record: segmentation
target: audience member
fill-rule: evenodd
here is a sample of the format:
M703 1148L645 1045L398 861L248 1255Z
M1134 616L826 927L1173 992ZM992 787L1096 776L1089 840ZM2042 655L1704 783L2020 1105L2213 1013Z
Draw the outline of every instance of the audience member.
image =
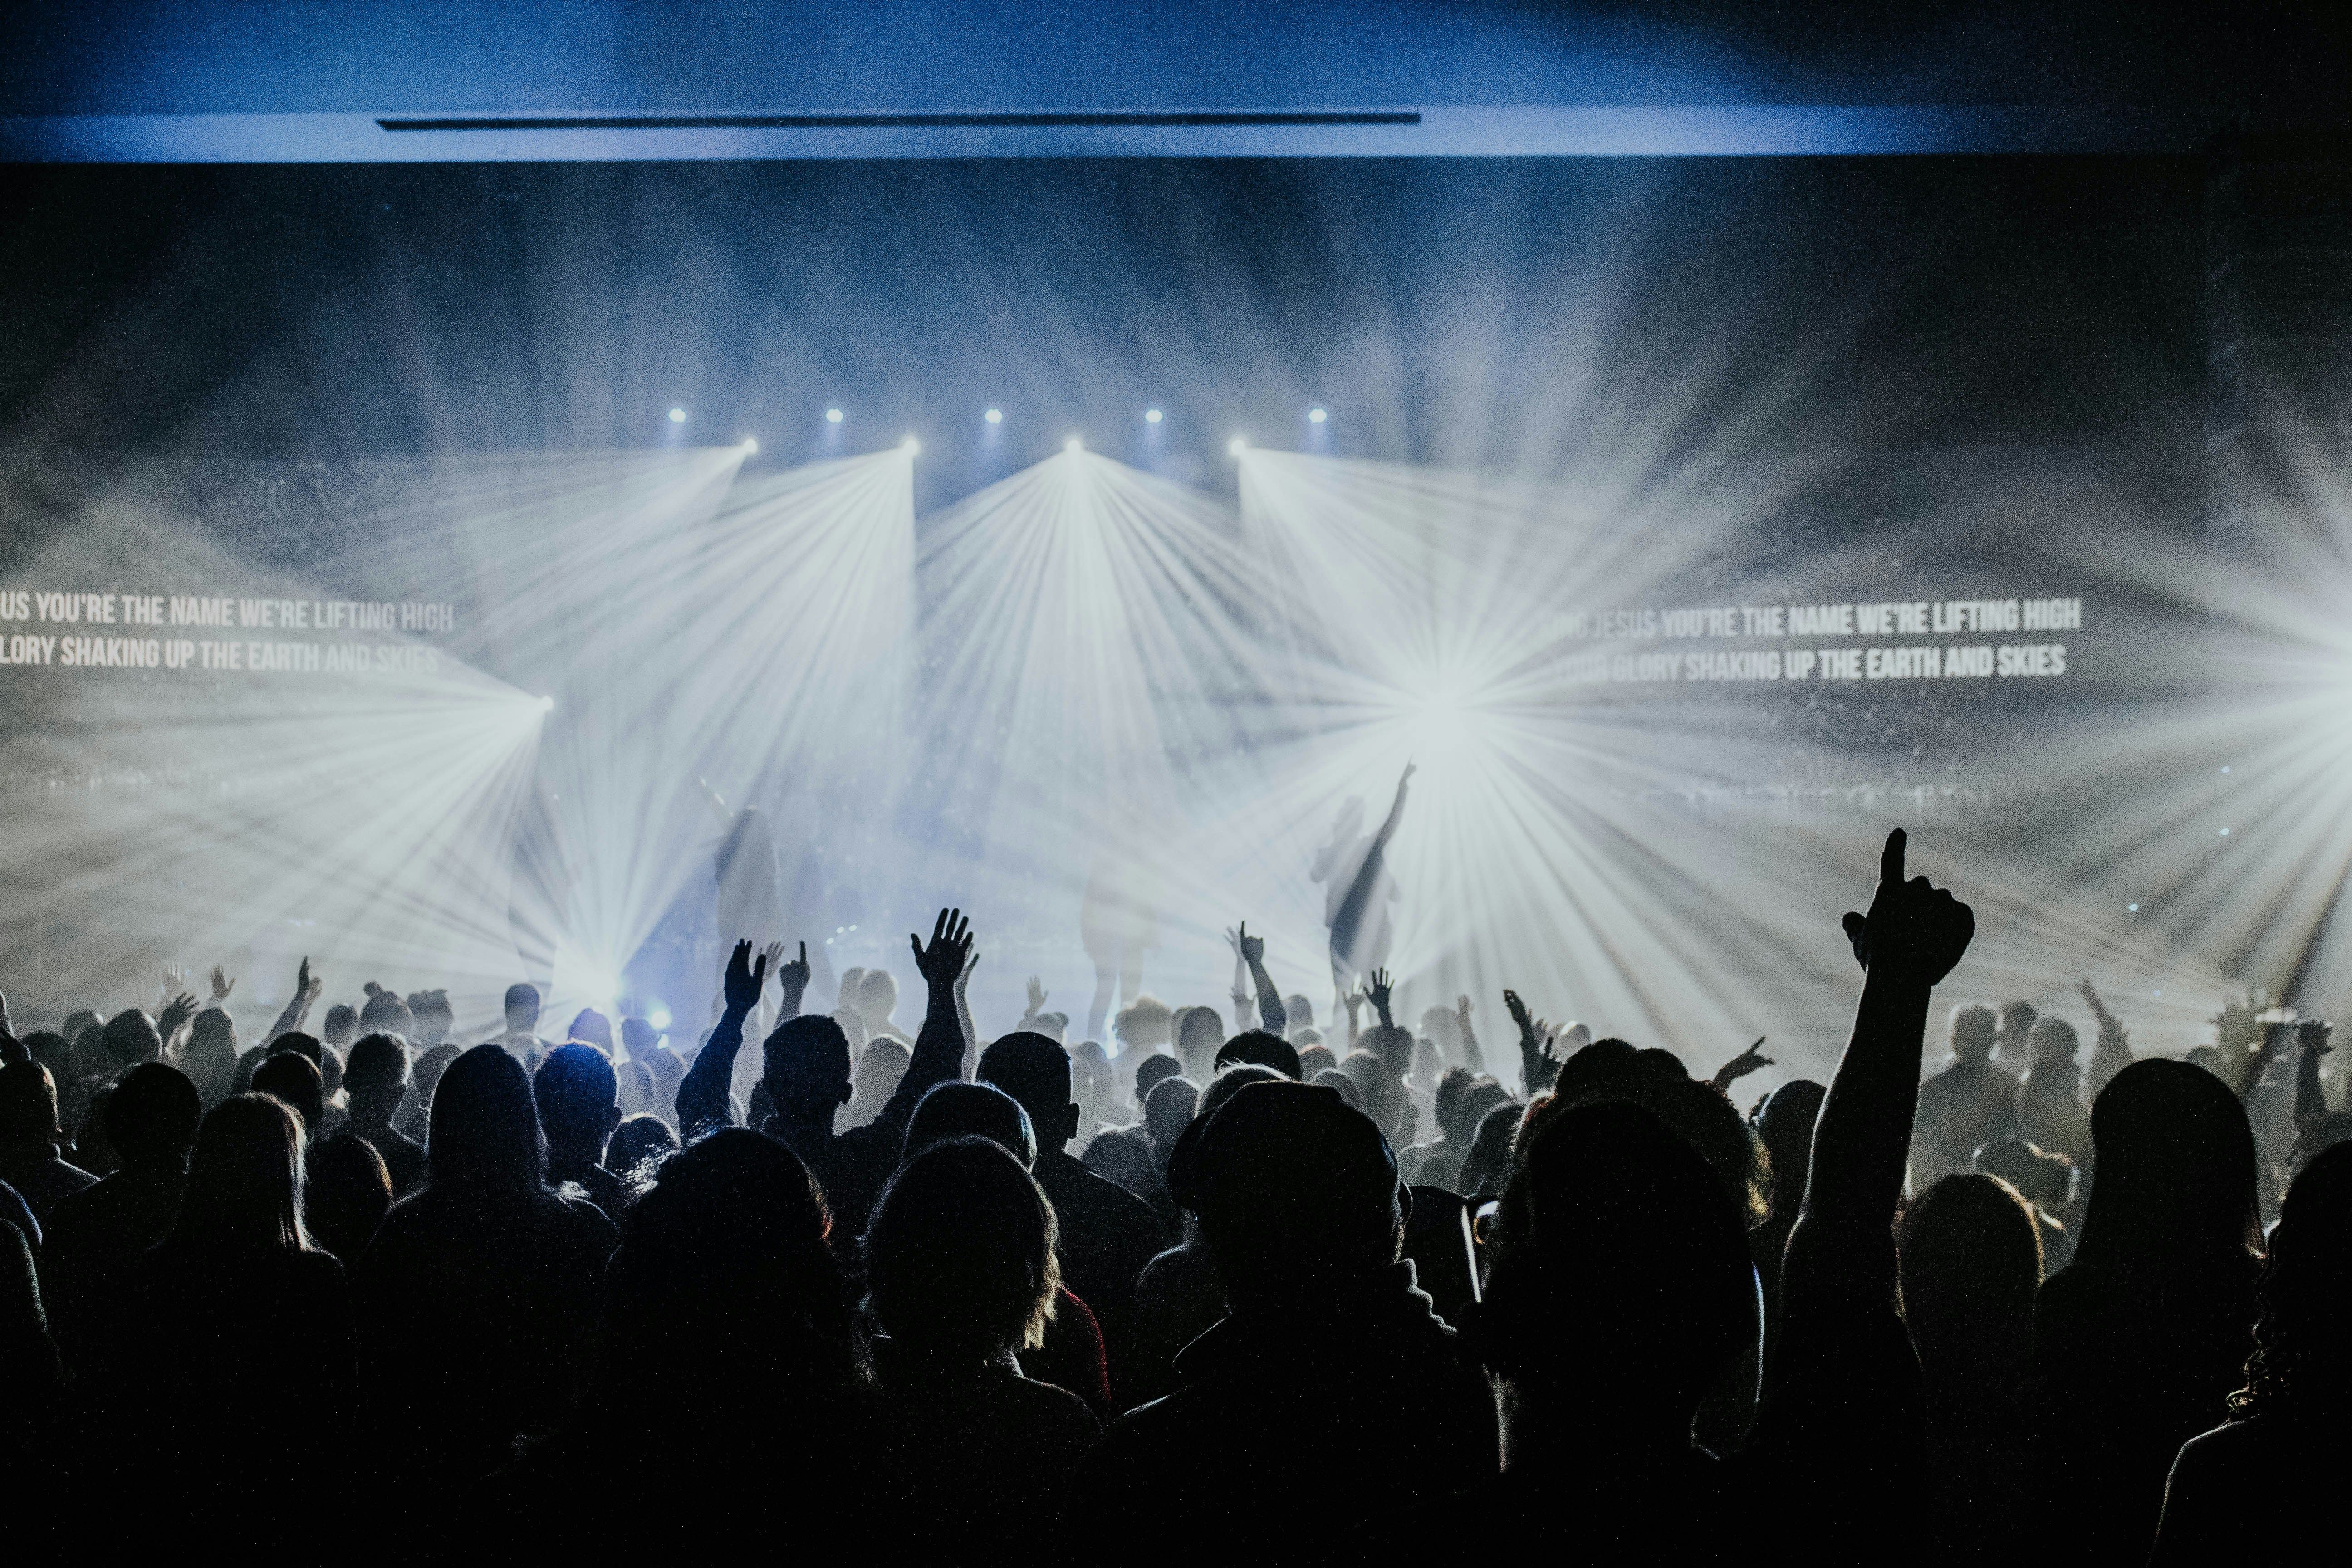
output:
M571 1414L591 1367L604 1264L616 1240L613 1226L591 1204L562 1198L546 1186L545 1152L529 1081L514 1057L496 1044L465 1051L444 1074L433 1096L424 1186L394 1206L355 1268L363 1417L394 1475L425 1486L464 1484L505 1464L518 1437L551 1432Z

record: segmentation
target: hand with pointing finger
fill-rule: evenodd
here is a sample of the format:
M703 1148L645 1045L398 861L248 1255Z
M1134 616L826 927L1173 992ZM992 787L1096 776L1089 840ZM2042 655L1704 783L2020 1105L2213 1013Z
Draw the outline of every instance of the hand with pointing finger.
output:
M1890 833L1882 852L1879 880L1868 914L1847 912L1842 922L1857 961L1872 979L1930 989L1947 976L1966 952L1974 933L1973 911L1946 889L1934 888L1924 876L1905 879L1907 834L1898 827Z

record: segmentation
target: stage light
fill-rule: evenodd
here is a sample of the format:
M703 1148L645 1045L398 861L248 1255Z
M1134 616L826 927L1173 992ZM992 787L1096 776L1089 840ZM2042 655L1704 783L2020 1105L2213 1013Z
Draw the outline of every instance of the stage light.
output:
M1147 410L1144 416L1146 422L1152 425L1157 425L1162 422L1163 416L1161 411L1157 406Z
M666 1031L673 1020L672 1013L665 1004L656 1002L645 1016L645 1021L656 1031Z
M538 700L538 709L543 713L551 712L555 706L555 699L551 695L542 695Z
M1227 450L1230 456L1240 458L1248 450L1248 444L1245 437L1237 435L1228 444Z
M756 455L759 449L758 444L755 437L747 436L741 443L741 447L747 455Z
M984 419L989 425L998 425L1002 423L1003 416L1001 410L993 406L985 411Z
M1063 449L1066 453L1077 453L1083 449L1083 442L1079 437L1073 435L1066 439Z
M919 442L912 434L908 434L899 444L900 449L911 458L919 454L920 450Z
M673 406L669 409L667 416L669 421L674 424L683 424L687 417L687 412L681 407Z
M838 407L828 407L825 412L824 417L828 423L837 425L843 422L844 416L843 411Z
M1326 409L1320 407L1315 407L1309 411L1307 417L1312 424L1320 425L1325 423L1328 417Z

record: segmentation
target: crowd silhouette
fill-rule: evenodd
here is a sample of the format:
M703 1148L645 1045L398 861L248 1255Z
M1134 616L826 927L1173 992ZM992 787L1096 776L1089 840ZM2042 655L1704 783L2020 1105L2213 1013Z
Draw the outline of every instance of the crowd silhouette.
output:
M181 1547L633 1559L760 1546L898 1563L1434 1561L1538 1552L1591 1563L2288 1563L2352 1547L2352 1138L2325 1023L2270 1024L2238 1007L2194 1060L2135 1056L2126 1026L2084 983L2092 1038L2022 1003L1952 1006L1944 1060L1928 1058L1932 999L1970 945L1972 911L1907 868L1901 831L1888 837L1869 908L1843 921L1861 979L1847 1047L1829 1083L1790 1079L1743 1111L1733 1090L1769 1062L1762 1038L1701 1075L1671 1052L1544 1021L1507 993L1517 1068L1489 1065L1468 995L1401 1025L1384 972L1344 990L1322 1028L1268 977L1263 939L1237 925L1233 1015L1123 993L1108 1042L1076 1041L1036 983L1015 1028L983 1038L965 997L976 939L956 909L909 942L923 1012L909 1041L887 970L845 973L831 1010L810 1010L807 950L736 942L699 1040L586 1010L548 1038L535 987L510 987L499 1029L466 1047L446 994L375 987L304 1028L325 987L305 961L289 1003L247 1047L217 969L205 1006L174 973L157 1008L0 1019L0 1450L13 1562ZM1379 910L1381 832L1356 843L1341 902L1359 924Z

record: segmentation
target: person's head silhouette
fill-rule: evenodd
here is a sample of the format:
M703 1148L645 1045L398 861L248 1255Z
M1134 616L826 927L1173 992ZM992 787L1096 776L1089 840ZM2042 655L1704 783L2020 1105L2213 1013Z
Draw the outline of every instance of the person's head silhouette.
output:
M1055 1255L1056 1224L1052 1205L1014 1156L992 1139L966 1135L930 1144L900 1165L877 1203L866 1237L869 1303L877 1320L901 1352L947 1364L985 1363L1041 1343L1060 1281Z
M671 1409L684 1393L709 1397L811 1381L846 1381L853 1363L841 1277L827 1245L830 1220L815 1185L799 1158L779 1142L742 1129L726 1129L669 1156L631 1213L609 1279L608 1377Z
M1219 1073L1201 1093L1195 1113L1196 1120L1212 1116L1236 1093L1252 1083L1276 1083L1286 1081L1284 1075L1270 1068L1253 1064L1243 1064L1227 1068Z
M323 1119L325 1091L319 1070L308 1058L289 1050L273 1053L256 1068L252 1081L253 1092L276 1096L302 1119L306 1133L317 1132Z
M1803 1199L1809 1171L1812 1139L1821 1106L1826 1096L1826 1087L1811 1079L1794 1079L1775 1089L1766 1100L1754 1125L1769 1159L1772 1183L1773 1216L1792 1223Z
M2247 1116L2236 1094L2208 1072L2168 1058L2147 1058L2126 1067L2097 1097L2091 1116L2095 1172L2074 1262L2134 1272L2242 1260L2260 1249L2255 1146Z
M550 1051L533 1078L534 1098L545 1139L552 1152L574 1157L589 1164L601 1164L608 1138L620 1121L617 1078L608 1058L591 1044L572 1043Z
M363 1036L352 1044L344 1073L344 1089L352 1122L362 1126L380 1126L388 1122L400 1109L407 1089L409 1064L407 1047L398 1037L379 1032Z
M201 1079L200 1094L215 1103L229 1092L234 1080L238 1052L237 1038L231 1016L217 1005L199 1011L190 1025L188 1040L181 1060L193 1080Z
M117 1015L106 1024L103 1036L106 1051L119 1068L139 1063L161 1058L163 1043L153 1020L139 1009L128 1009Z
M1143 1106L1143 1126L1157 1166L1164 1178L1166 1163L1174 1145L1197 1111L1201 1096L1198 1087L1179 1075L1162 1079L1151 1090Z
M108 1139L128 1169L175 1173L184 1170L204 1114L202 1101L194 1084L178 1070L162 1063L145 1063L132 1068L117 1084L106 1108L105 1125Z
M2063 1065L2074 1062L2079 1050L2079 1037L2073 1026L2059 1018L2045 1016L2034 1025L2028 1040L2030 1058L2034 1065Z
M1017 1031L996 1039L981 1055L978 1065L979 1079L1001 1089L1019 1103L1028 1117L1041 1156L1059 1153L1077 1132L1082 1112L1072 1098L1072 1075L1069 1054L1047 1037L1026 1031Z
M433 1092L426 1145L427 1180L435 1187L462 1185L513 1192L538 1192L544 1188L545 1149L530 1084L520 1065L500 1047L480 1045L460 1054L441 1076Z
M1633 1103L1600 1100L1529 1121L1499 1214L1479 1336L1487 1365L1509 1384L1517 1408L1535 1423L1598 1421L1641 1444L1686 1449L1699 1404L1738 1355L1757 1343L1756 1286L1740 1210L1705 1160L1651 1111Z
M298 1115L275 1095L254 1093L230 1097L205 1115L192 1150L181 1208L173 1233L173 1240L218 1253L308 1249L310 1244L303 1216L303 1130Z
M1902 1221L1899 1268L1905 1318L1923 1361L1930 1367L1990 1376L2021 1370L2032 1352L2034 1305L2044 1268L2040 1231L2031 1209L2016 1190L1995 1177L1974 1173L1944 1176L1907 1207Z
M1248 1064L1266 1067L1295 1081L1299 1079L1302 1071L1300 1049L1280 1037L1262 1029L1244 1030L1223 1044L1215 1054L1214 1066L1219 1072L1233 1065Z
M2340 1423L2352 1409L2352 1144L2336 1144L2317 1155L2297 1174L2285 1197L2257 1289L2258 1312L2245 1386L2231 1396L2231 1411L2241 1416L2291 1413Z
M1980 1004L1965 1004L1954 1008L1950 1016L1948 1029L1949 1045L1954 1057L1964 1062L1983 1063L1991 1058L1999 1035L1999 1017L1991 1007Z
M849 1100L853 1091L849 1042L839 1023L827 1015L801 1015L781 1024L764 1041L762 1080L781 1119L788 1124L830 1128L836 1109Z
M1213 1071L1215 1059L1224 1039L1222 1021L1213 1007L1199 1006L1185 1010L1175 1029L1177 1053L1186 1073L1204 1076Z
M0 1067L0 1146L47 1151L58 1138L58 1092L48 1070L37 1061L25 1061Z
M911 1061L911 1054L903 1043L887 1036L868 1041L856 1052L856 1064L852 1076L851 1116L857 1123L871 1121L883 1111Z
M950 1080L932 1087L919 1103L908 1124L903 1152L908 1158L933 1143L958 1137L973 1136L990 1139L1013 1154L1025 1171L1034 1163L1037 1147L1030 1120L1017 1100L992 1084Z
M390 990L378 990L369 997L360 1011L359 1025L362 1031L379 1031L397 1034L406 1037L415 1031L415 1019L404 999Z
M1456 1184L1466 1196L1497 1195L1507 1180L1524 1107L1507 1099L1485 1115L1473 1137Z
M347 1266L355 1264L394 1203L393 1181L383 1159L370 1142L349 1133L317 1143L305 1161L305 1217L313 1244L333 1254Z
M574 1017L567 1033L567 1040L597 1047L609 1058L614 1051L614 1039L611 1023L607 1016L593 1007L583 1008Z
M518 983L508 986L503 997L503 1016L509 1033L521 1035L532 1034L537 1027L541 1007L541 993L530 983Z
M1551 1097L1529 1112L1530 1132L1536 1121L1559 1115L1578 1104L1618 1100L1646 1108L1707 1162L1749 1225L1760 1223L1770 1210L1773 1189L1769 1161L1762 1142L1724 1095L1689 1078L1675 1057L1660 1049L1638 1050L1622 1041L1602 1040L1569 1059Z
M304 1032L295 1031L279 1036L268 1044L269 1054L289 1052L302 1056L320 1070L323 1079L328 1054L327 1047L320 1038Z
M667 1123L657 1115L644 1113L624 1119L607 1142L606 1166L638 1192L650 1188L663 1164L679 1150L678 1139Z
M1376 1123L1326 1088L1280 1082L1249 1084L1233 1094L1212 1116L1194 1121L1174 1146L1167 1174L1171 1196L1198 1220L1236 1314L1277 1314L1348 1291L1398 1260L1410 1196L1398 1182L1394 1154Z

